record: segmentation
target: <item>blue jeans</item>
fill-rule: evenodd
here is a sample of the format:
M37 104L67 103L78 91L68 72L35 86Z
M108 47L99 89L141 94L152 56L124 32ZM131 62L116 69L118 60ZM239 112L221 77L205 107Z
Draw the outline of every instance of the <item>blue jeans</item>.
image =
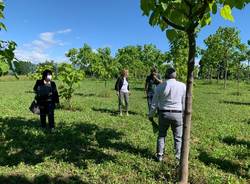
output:
M181 149L182 144L183 124L183 118L182 113L175 113L165 112L159 111L159 133L157 141L157 153L158 155L162 155L164 154L165 146L165 138L167 134L167 132L170 126L171 126L172 131L174 139L175 158L180 159Z
M148 109L148 114L150 112L151 106L153 99L154 94L152 93L148 93L147 95Z
M47 103L40 105L40 119L42 128L46 128L46 116L48 115L49 128L53 128L55 127L54 118L54 114L55 104L53 103Z

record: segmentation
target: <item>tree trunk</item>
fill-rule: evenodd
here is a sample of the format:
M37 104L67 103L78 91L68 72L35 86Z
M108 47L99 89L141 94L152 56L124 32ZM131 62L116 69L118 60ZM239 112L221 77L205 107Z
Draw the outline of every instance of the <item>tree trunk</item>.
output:
M183 132L182 143L182 147L180 165L180 179L179 183L182 184L187 184L188 182L188 169L189 149L190 134L191 126L192 105L192 93L194 73L195 58L196 48L196 46L195 33L193 29L192 31L188 32L189 46L189 53L187 66L188 68L187 82L186 91L185 110L184 117Z
M248 58L248 84L250 81L250 74L249 69L250 65L249 67L250 61Z
M227 75L227 59L225 65L224 79L224 89L226 89Z
M239 97L240 93L240 74L239 73L240 69L238 65L237 76L237 94Z
M217 85L219 83L220 73L219 69L218 71L217 69Z

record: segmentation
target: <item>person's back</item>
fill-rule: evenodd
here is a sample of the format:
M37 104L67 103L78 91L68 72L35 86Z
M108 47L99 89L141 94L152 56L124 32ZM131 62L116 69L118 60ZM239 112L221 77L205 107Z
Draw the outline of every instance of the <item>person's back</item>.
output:
M154 114L157 109L159 113L158 119L159 117L159 133L157 141L157 160L162 162L165 146L165 136L166 138L168 128L171 127L174 137L174 141L175 155L176 159L180 160L181 147L182 143L183 121L183 112L185 108L185 104L186 86L185 84L178 81L176 81L176 71L172 68L166 69L166 81L159 85L156 89L155 94L153 98L153 102L151 106L151 110L149 116L149 120L153 121Z
M159 100L158 102L159 104L158 105L161 110L177 110L182 111L184 108L185 95L186 87L184 83L180 82L175 79L168 79L157 87L157 94L159 95L158 98L162 100Z

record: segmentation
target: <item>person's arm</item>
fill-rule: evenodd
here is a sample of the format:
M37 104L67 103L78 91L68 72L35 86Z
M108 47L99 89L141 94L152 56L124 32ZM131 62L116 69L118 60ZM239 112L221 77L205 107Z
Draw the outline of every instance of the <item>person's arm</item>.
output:
M182 111L184 112L185 111L185 107L186 93L186 86L184 83L183 87L183 91L182 102Z
M161 79L160 75L156 76L155 74L154 78L159 84L163 82Z
M145 83L145 87L144 88L145 94L147 94L148 88L148 83L149 81L147 76Z
M158 107L159 95L159 88L157 88L155 94L154 94L150 110L149 115L149 119L152 120L156 111Z
M59 104L59 97L56 84L53 82L54 86L54 92L53 90L54 96L55 100L54 98L56 104Z
M38 88L40 84L40 80L37 80L33 88L33 90L36 94L38 92Z
M116 94L118 95L119 93L119 87L120 77L118 77L115 85Z

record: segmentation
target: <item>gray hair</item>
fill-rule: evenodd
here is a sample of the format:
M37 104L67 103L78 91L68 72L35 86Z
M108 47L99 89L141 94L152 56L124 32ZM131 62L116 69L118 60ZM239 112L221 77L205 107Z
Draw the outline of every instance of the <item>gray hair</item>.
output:
M176 78L176 72L174 68L167 68L166 73L165 75L166 79L171 79Z

